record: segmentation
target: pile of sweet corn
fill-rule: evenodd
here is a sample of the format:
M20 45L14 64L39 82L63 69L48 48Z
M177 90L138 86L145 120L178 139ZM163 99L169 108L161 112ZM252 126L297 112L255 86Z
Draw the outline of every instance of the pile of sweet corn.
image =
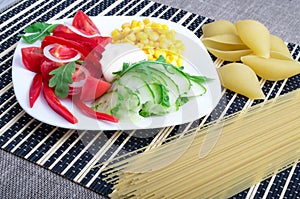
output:
M184 44L179 40L175 39L176 32L174 30L170 30L166 24L161 24L152 22L147 17L142 21L132 20L131 23L126 23L122 24L121 29L116 29L112 31L112 43L120 43L127 42L137 46L145 52L148 56L148 60L156 60L160 55L164 56L167 62L172 64L176 66L182 66L183 62L181 56L184 49Z

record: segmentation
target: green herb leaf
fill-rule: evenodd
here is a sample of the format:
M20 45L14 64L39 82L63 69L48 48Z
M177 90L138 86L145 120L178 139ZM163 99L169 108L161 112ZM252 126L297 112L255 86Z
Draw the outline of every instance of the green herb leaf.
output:
M122 70L115 72L112 73L116 75L118 76L122 76L125 72L130 66L130 64L128 63L123 63L123 65Z
M156 61L161 62L167 63L166 62L166 60L161 54Z
M24 31L27 34L21 34L17 35L24 39L25 42L31 44L35 42L40 39L41 40L43 40L46 35L50 35L58 24L50 24L43 22L37 22L25 28Z
M189 98L187 97L178 97L175 103L176 110L178 110L179 107L185 104L189 101Z
M188 78L195 82L199 84L204 83L213 79L203 76L199 76L187 75L190 77Z
M75 62L70 62L70 63L63 65L56 69L51 71L49 74L54 76L50 79L49 83L49 87L55 87L55 92L56 96L61 97L59 98L64 98L68 96L69 88L69 84L73 83L72 76L73 73L75 72L76 64Z
M161 95L160 101L157 103L165 107L170 107L170 101L167 88L163 85L162 84L158 84L158 85Z

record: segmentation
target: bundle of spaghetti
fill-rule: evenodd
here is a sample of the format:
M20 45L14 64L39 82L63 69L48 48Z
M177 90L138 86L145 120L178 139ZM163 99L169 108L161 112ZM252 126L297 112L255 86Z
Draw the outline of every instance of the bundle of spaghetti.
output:
M283 167L296 161L300 158L300 119L300 89L251 107L211 123L200 129L196 129L192 132L188 132L183 136L174 138L168 142L157 147L139 154L119 161L115 160L103 174L114 184L114 191L111 195L112 198L214 198L225 198L241 191L262 180ZM204 157L200 156L201 147L216 143L208 154ZM215 136L206 137L210 133Z

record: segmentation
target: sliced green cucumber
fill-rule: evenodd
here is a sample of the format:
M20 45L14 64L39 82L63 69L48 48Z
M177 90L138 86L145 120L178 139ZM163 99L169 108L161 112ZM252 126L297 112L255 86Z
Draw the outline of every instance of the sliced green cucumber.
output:
M114 91L110 91L110 92L105 93L102 97L98 98L94 103L93 107L95 111L109 113L107 114L112 114L111 110L114 109L117 111L121 106L123 100L123 96L119 94L120 93Z

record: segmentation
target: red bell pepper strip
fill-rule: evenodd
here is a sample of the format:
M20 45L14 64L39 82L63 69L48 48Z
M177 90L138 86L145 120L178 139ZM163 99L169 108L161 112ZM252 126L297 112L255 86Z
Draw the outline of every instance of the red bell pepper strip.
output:
M42 75L37 73L34 77L31 84L29 92L29 102L31 109L39 96L42 88L43 80Z
M44 96L48 104L53 110L64 118L68 121L73 124L76 124L78 121L76 117L61 103L57 97L52 89L48 86L48 82L46 82L44 83L43 92Z
M78 96L74 96L73 99L73 101L78 108L84 113L88 116L101 120L103 120L113 122L115 123L118 122L118 118L116 117L105 113L99 112L94 111L93 109L89 107L81 101L80 100Z

